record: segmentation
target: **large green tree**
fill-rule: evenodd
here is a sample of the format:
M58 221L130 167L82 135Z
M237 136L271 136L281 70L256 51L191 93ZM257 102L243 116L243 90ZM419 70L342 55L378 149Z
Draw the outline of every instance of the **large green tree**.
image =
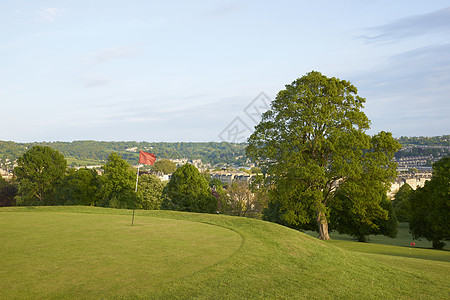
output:
M19 205L53 205L57 204L54 196L56 188L65 175L67 167L67 163L63 155L57 151L47 146L34 146L19 158L17 162L18 166L13 170L16 176L19 184L19 188L18 192L19 196L17 203Z
M85 205L90 206L94 205L99 201L101 186L101 178L94 169L82 168L76 170L72 169L66 177L62 181L56 193L56 197L58 198L58 202L67 205Z
M364 179L371 183L387 176L377 174L388 169L388 173L395 174L395 167L390 163L391 155L400 147L390 134L382 132L376 139L366 134L370 122L362 110L365 99L357 95L357 88L347 81L336 78L329 78L314 70L293 82L277 94L276 98L271 104L271 109L264 113L261 120L248 140L247 153L267 175L266 179L272 185L271 194L272 201L277 201L269 206L269 215L275 215L279 222L295 227L310 227L314 220L320 239L329 239L328 228L328 221L330 210L329 204L335 196L340 186L349 185L348 190L355 190L351 182L358 182L367 169L371 168L371 175ZM360 197L348 197L352 201L359 201Z
M391 182L397 175L395 163L392 160L398 145L394 140L391 135L385 132L381 132L373 136L370 141L371 148L363 151L361 162L362 171L348 176L345 182L340 183L335 196L330 200L329 205L333 229L337 230L341 233L350 235L356 237L361 241L365 241L368 235L385 235L395 239L397 232L397 220L391 203L387 198L387 192Z
M444 157L433 165L433 174L431 180L426 182L424 188L419 188L410 196L410 207L409 224L410 230L414 238L425 238L432 242L433 248L439 249L444 247L445 243L444 241L450 239L450 157Z
M103 181L102 192L102 199L99 204L102 206L107 206L115 208L134 208L136 204L135 183L136 185L136 173L130 164L123 159L116 153L113 153L109 155L107 162L103 167L104 173L102 177Z
M338 193L330 203L331 213L330 211L331 228L337 231L341 234L347 234L356 238L361 242L366 242L368 235L384 235L393 238L397 237L398 228L398 224L391 201L387 197L385 193L380 194L381 201L373 201L373 199L358 201L351 201L347 196L342 193Z
M200 173L196 167L190 164L185 164L173 173L170 181L165 187L163 191L163 201L161 209L184 211L208 213L214 213L217 209L217 199L213 197L207 181Z

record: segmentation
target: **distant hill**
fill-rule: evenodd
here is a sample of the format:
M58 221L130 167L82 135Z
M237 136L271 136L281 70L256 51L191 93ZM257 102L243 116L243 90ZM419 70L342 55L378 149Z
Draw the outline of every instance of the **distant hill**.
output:
M450 135L442 135L444 136L428 137L402 137L397 139L403 147L394 155L398 159L408 157L408 158L415 157L420 157L426 160L428 162L424 165L431 167L432 163L436 161L445 156L450 155Z
M74 166L93 165L101 165L106 161L110 153L115 152L130 163L134 165L138 162L139 151L146 151L154 153L158 158L175 159L186 158L192 160L201 159L203 163L212 165L233 163L237 165L241 165L245 163L246 159L245 154L245 144L238 144L223 142L181 142L175 143L159 142L157 143L128 141L116 142L86 141L60 142L49 142L19 143L7 141L0 141L0 165L12 162L19 158L21 155L34 145L49 146L61 152L65 157L70 165Z
M109 142L85 140L87 141L59 142L47 142L19 143L8 141L0 141L0 168L10 165L32 146L37 145L46 145L58 150L63 154L71 166L98 165L102 165L107 159L110 153L115 152L131 164L135 165L138 160L139 151L146 151L154 153L158 158L173 159L177 159L186 158L190 160L201 159L203 164L218 165L244 165L247 160L245 153L246 143L239 144L223 142L143 142L129 141ZM397 158L408 156L421 156L432 155L435 157L439 157L450 154L450 135L432 137L401 137L397 139L403 147L396 155Z
M427 137L403 137L397 138L397 139L403 147L404 146L414 145L419 146L450 146L450 135L441 135L443 136Z

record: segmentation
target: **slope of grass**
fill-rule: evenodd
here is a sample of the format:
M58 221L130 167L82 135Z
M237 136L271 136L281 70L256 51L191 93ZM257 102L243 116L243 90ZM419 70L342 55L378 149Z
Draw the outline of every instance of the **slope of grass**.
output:
M398 233L396 238L391 238L379 235L377 236L369 236L368 241L366 242L359 242L353 237L335 232L329 233L332 240L329 242L340 248L352 251L364 253L380 254L432 260L450 262L450 250L448 242L443 250L438 250L432 249L432 243L424 239L420 240L413 240L407 223L400 223L398 229ZM306 233L314 237L317 236L317 233L310 231ZM411 242L415 241L415 246L411 247Z
M356 253L335 247L333 243L323 242L302 233L274 224L252 219L225 216L161 211L137 211L135 225L131 227L131 211L83 207L53 207L21 208L0 208L0 298L8 299L21 298L71 299L78 298L209 298L275 298L280 299L303 298L343 298L396 299L425 298L446 299L450 291L449 283L450 263L443 261L434 261L369 253Z

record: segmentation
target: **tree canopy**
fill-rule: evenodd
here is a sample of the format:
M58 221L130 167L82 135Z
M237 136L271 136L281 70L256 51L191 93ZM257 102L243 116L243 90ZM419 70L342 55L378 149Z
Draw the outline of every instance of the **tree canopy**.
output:
M131 165L124 160L116 153L111 153L105 166L103 166L104 172L102 177L103 181L101 206L107 206L115 208L134 208L136 204L135 186L136 178L136 174Z
M175 163L167 159L162 159L157 161L153 164L152 169L157 172L161 172L165 174L171 174L176 171L177 166L176 165Z
M410 207L409 224L410 230L414 238L425 238L432 242L433 247L438 249L443 248L445 244L444 240L450 239L450 157L444 157L433 165L433 174L431 180L426 182L424 188L419 188L410 196Z
M349 192L348 199L353 202L372 201L379 205L381 201L380 189L386 187L396 174L394 165L391 160L394 154L400 147L390 133L382 132L372 138L364 132L369 128L370 122L362 110L365 99L357 95L357 88L347 81L336 78L329 78L318 72L313 71L296 80L278 93L269 110L263 114L262 119L248 140L247 155L255 161L264 173L268 174L265 179L273 185L271 191L272 211L266 211L266 216L272 216L279 221L294 227L310 227L314 220L321 239L329 239L328 222L331 207L330 203L336 195L339 188L345 188ZM356 186L363 186L362 181L367 187L363 194L358 195ZM353 205L355 210L363 209L363 205Z
M137 196L139 203L140 208L148 210L156 210L160 209L161 204L162 200L162 192L164 187L164 183L156 176L151 174L143 174L139 176L139 182L137 192Z
M66 177L64 177L57 191L56 196L61 204L68 205L87 205L91 206L96 204L99 200L101 188L101 177L98 175L96 170L86 168L82 168L77 170L72 169Z
M163 191L163 201L161 209L196 212L213 213L217 211L217 199L213 197L208 183L204 177L200 173L196 167L190 164L185 164L173 173L170 181L165 187Z
M18 205L52 205L56 204L54 195L55 189L65 175L67 167L67 163L63 155L57 151L47 146L34 146L22 155L17 161L18 165L14 170L16 176L19 183L19 188L18 192L19 196Z
M395 195L393 203L395 213L399 222L407 222L409 218L410 210L410 198L414 191L410 185L406 183L401 186L399 190Z

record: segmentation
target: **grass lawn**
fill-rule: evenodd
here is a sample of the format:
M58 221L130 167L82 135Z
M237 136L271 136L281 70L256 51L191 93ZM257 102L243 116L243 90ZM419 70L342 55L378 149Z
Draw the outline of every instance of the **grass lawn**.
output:
M397 237L393 239L385 236L370 236L367 242L359 242L354 238L347 235L342 235L335 232L329 233L332 239L331 243L336 246L347 250L364 253L368 253L389 255L406 257L411 258L417 258L440 261L450 262L450 253L449 244L448 242L443 250L436 250L432 249L432 243L426 239L418 240L413 240L407 223L400 223L399 225ZM306 233L314 237L317 236L317 233L309 231ZM412 248L410 244L414 241L416 245Z
M278 225L258 220L228 216L160 211L136 211L135 226L131 226L131 211L85 207L15 207L0 209L0 299L87 299L110 298L205 299L237 298L316 299L342 298L349 299L400 299L423 298L446 299L450 293L450 252L440 251L441 259L420 259L399 254L382 255L383 245L363 253L342 249L341 241L323 242L303 233Z

